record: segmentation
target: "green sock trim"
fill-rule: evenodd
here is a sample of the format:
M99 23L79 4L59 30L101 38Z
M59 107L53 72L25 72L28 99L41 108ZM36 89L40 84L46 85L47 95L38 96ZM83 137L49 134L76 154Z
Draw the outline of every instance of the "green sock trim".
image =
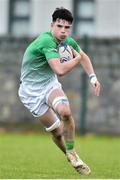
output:
M72 150L74 147L74 141L66 141L65 140L66 150Z

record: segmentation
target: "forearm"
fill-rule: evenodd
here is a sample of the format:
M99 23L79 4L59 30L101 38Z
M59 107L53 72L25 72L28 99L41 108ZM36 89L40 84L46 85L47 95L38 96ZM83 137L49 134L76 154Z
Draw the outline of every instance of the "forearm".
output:
M81 53L81 57L82 57L80 62L83 68L88 75L91 83L95 84L97 80L96 74L95 74L93 66L89 57L82 51Z
M82 57L80 63L85 71L88 75L89 77L90 75L91 74L95 74L93 66L90 59L86 54L82 52L81 55Z
M66 74L68 72L72 70L76 65L80 63L81 57L80 53L78 56L74 58L69 61L62 63L61 63L59 58L54 58L49 60L48 62L51 68L58 76L62 76Z
M76 57L72 59L71 60L64 63L61 63L61 67L62 75L63 75L72 70L80 61L81 56L77 57Z

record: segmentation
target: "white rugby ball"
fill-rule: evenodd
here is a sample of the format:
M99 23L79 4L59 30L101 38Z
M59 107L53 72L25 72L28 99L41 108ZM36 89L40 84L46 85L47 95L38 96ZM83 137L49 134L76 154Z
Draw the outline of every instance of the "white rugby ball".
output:
M58 49L60 56L60 62L63 63L68 61L72 59L73 59L73 54L71 49L69 45L65 44L61 44Z

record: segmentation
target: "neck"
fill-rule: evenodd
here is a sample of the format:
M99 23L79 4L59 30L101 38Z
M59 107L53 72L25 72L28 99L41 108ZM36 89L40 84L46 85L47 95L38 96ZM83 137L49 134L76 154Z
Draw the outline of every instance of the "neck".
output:
M56 38L53 34L52 30L51 29L51 33L57 44L60 44L62 41Z

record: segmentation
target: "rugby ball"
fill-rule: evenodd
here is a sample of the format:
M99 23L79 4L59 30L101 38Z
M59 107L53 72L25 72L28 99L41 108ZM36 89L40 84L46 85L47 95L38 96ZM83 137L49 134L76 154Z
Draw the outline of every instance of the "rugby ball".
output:
M71 49L69 45L65 44L61 44L58 48L58 49L60 56L60 62L63 63L68 61L72 59L73 59L73 54Z

